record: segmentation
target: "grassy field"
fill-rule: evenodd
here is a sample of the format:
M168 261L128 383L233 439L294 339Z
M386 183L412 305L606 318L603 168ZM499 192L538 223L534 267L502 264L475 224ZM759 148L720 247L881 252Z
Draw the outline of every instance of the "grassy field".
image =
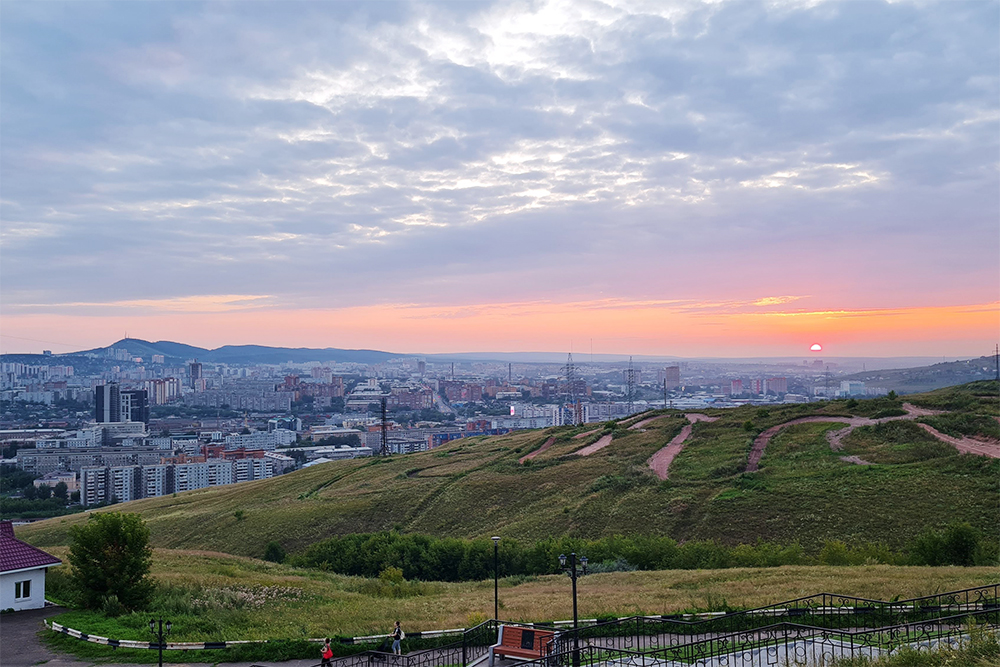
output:
M415 584L403 598L385 597L387 591L372 580L294 568L249 558L206 552L157 549L154 557L153 574L168 592L152 611L110 618L94 612L68 612L55 620L89 633L121 639L147 639L149 614L163 613L173 621L172 641L193 641L245 639L302 639L326 636L354 636L386 633L397 618L408 632L471 626L492 616L493 581ZM582 618L611 615L655 614L754 607L821 592L833 592L879 599L904 598L994 583L997 578L996 568L900 567L878 565L846 568L825 566L609 573L589 575L579 580L579 611ZM502 578L500 585L501 618L518 621L564 620L572 616L570 582L566 576ZM53 549L54 554L65 558L64 549Z
M142 513L156 547L209 550L259 558L270 540L278 541L292 554L330 535L393 530L457 537L503 536L529 542L552 536L668 535L679 541L714 539L730 545L755 542L798 543L814 553L825 541L882 542L899 549L926 528L965 520L993 539L1000 538L997 511L1000 460L961 455L909 424L859 429L845 441L847 452L832 452L822 433L838 425L816 423L787 427L771 442L756 473L743 472L753 437L768 427L805 415L866 415L897 408L901 402L883 398L873 401L847 401L710 411L719 421L695 423L691 439L672 465L669 481L660 482L646 467L646 460L678 433L687 420L676 412L638 432L615 428L613 444L586 458L572 453L602 436L601 430L581 440L571 437L594 427L563 427L456 441L428 452L391 458L333 462L275 478L117 505L112 509ZM996 382L982 382L906 398L920 405L949 411L955 424L975 424L999 414ZM76 514L17 528L18 536L41 547L69 544L68 528L87 519ZM540 447L551 436L555 443L535 459L519 465L518 458ZM840 460L842 454L855 454L877 465L861 466Z

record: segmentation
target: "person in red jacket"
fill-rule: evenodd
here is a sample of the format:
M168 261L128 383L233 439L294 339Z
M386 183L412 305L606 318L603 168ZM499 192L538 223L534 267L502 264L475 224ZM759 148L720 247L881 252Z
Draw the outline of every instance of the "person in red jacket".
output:
M331 659L333 655L332 649L330 645L330 639L326 638L321 652L322 658L322 663L323 667L328 667L331 663Z

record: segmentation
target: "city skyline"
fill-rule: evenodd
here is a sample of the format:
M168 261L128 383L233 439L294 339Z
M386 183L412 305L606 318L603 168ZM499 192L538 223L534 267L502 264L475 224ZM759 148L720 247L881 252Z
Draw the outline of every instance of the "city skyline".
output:
M1000 141L1000 7L995 3L558 3L156 3L103 5L55 2L2 4L0 200L0 352L65 352L107 345L123 336L215 347L227 344L378 349L404 353L567 351L578 353L730 357L777 356L844 356L976 357L991 353L1000 331L1000 181L996 156Z

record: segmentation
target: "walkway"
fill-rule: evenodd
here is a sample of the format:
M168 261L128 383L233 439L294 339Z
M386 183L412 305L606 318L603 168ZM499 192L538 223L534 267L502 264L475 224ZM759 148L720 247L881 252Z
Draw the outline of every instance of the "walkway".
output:
M654 453L647 463L660 480L668 480L668 471L673 460L683 448L685 442L693 431L693 425L699 421L711 422L716 421L719 417L711 417L698 413L689 413L685 415L689 422L666 446Z

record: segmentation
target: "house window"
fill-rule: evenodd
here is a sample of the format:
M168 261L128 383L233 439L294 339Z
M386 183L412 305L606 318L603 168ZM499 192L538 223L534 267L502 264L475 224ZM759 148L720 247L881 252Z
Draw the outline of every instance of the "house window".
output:
M15 599L23 599L30 598L31 580L28 580L15 582Z

